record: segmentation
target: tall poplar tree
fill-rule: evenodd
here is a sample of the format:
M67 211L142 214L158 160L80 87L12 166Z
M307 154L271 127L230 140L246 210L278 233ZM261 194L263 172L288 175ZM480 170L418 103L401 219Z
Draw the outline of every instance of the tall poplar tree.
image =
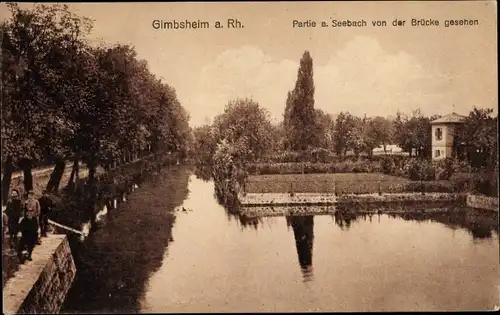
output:
M305 150L312 146L317 146L318 142L318 138L315 129L314 95L313 66L313 61L308 51L305 51L301 59L294 91L289 92L285 111L284 124L286 135L286 148L294 151Z

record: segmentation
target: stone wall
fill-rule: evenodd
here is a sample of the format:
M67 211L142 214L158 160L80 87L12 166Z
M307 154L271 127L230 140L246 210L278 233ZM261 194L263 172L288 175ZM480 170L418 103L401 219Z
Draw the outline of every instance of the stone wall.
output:
M271 206L288 205L288 206L295 205L333 205L336 200L335 194L331 193L327 194L319 193L296 193L292 195L288 193L247 193L245 194L239 194L238 198L242 206L246 207L267 205Z
M242 207L240 210L240 214L248 218L262 217L283 216L298 216L321 215L333 215L335 212L335 206L262 206L260 207L254 206L252 207Z
M463 203L464 199L462 195L458 194L448 193L424 193L426 194L418 193L394 193L390 194L384 194L380 195L376 194L354 194L338 196L337 199L337 203L361 203L394 202L434 202L438 201L451 202L456 202Z
M44 238L42 244L35 247L32 257L34 261L28 261L23 264L16 273L13 278L9 279L4 288L4 314L27 313L58 313L71 286L76 273L76 267L70 249L67 237L64 235L50 235L46 238Z
M468 207L487 210L496 211L498 212L498 198L483 196L479 195L467 194L466 200L466 204Z

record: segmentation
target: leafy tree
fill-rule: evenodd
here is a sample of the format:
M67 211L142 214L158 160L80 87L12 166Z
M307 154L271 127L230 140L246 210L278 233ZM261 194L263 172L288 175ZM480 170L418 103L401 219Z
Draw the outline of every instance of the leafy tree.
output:
M285 149L285 132L283 124L283 122L281 122L277 124L272 124L271 129L270 138L271 136L271 143L269 149L269 154L275 154Z
M88 20L79 18L69 12L67 6L54 6L38 5L32 10L21 9L15 4L8 4L12 17L2 25L3 32L2 51L2 73L7 74L2 78L5 85L2 120L6 125L4 132L6 142L2 153L9 157L8 160L17 159L25 174L25 190L33 188L31 173L32 162L38 160L58 161L58 166L64 165L63 159L70 153L65 143L73 132L74 122L67 118L74 100L74 87L70 79L74 65L75 52L84 44L82 38L90 29ZM62 174L60 166L58 176L52 177L50 183L57 186Z
M409 152L410 156L412 155L412 140L409 133L408 128L407 121L408 121L407 117L402 114L399 110L396 114L396 117L393 122L394 140L399 147L405 152Z
M315 109L315 129L311 131L317 135L318 139L318 147L326 149L331 149L333 146L334 121L331 114L327 113L320 109Z
M430 123L433 118L424 117L419 109L412 112L411 116L404 116L398 111L393 127L395 136L394 139L398 145L406 152L408 152L411 156L414 151L418 157L430 157L431 147L431 127Z
M350 118L348 121L348 125L349 127L347 135L347 148L353 151L354 155L358 157L361 152L366 151L366 146L364 136L364 131L366 123L365 124L366 117L362 118L355 116L350 116Z
M194 142L193 146L195 157L195 163L203 165L212 165L212 158L215 152L217 143L215 137L212 126L208 125L204 125L199 127L194 128L193 134L194 138Z
M377 116L370 120L369 127L367 133L372 139L375 147L382 145L384 149L384 153L386 153L386 149L387 145L391 143L393 134L392 129L392 125L390 121L382 116Z
M224 113L218 116L214 120L214 128L215 138L218 143L224 139L231 145L236 145L246 149L238 151L241 158L245 161L249 161L261 158L268 152L271 144L272 126L270 121L268 112L264 109L260 107L258 103L250 99L237 99L237 100L229 102L225 109Z
M366 153L370 158L373 154L373 149L379 146L381 142L377 136L376 129L375 131L376 126L373 119L369 118L365 117L361 121L361 127L360 127L362 135L362 151Z
M334 143L333 147L337 155L345 157L349 149L356 150L360 149L362 140L360 130L360 119L354 116L347 112L341 112L337 117L335 121L334 130L334 135L333 139Z
M454 145L456 149L462 142L467 148L469 153L468 156L471 163L476 166L493 165L493 161L497 161L498 141L498 117L492 117L493 109L479 109L475 107L473 109L466 118L463 124L455 130Z

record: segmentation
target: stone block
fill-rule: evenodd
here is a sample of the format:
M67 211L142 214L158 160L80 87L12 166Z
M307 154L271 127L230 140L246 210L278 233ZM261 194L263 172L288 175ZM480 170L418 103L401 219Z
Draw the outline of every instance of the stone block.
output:
M44 239L42 245L36 246L33 255L33 261L20 266L13 278L9 279L4 288L4 314L25 313L58 313L75 277L76 269L69 245L68 241L65 235L50 235Z

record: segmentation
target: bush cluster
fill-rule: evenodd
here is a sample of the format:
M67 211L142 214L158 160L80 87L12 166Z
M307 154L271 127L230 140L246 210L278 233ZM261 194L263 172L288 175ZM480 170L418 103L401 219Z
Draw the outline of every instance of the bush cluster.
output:
M250 164L247 168L248 173L257 175L280 174L298 174L305 173L303 174L324 173L375 173L381 171L380 164L379 162L371 161L364 161L361 160L357 161L348 161L333 163L313 163L309 162L299 163L262 163Z
M334 153L333 151L322 148L317 148L312 150L296 151L281 151L265 157L259 160L260 163L336 163L348 161L352 162L362 160L369 160L378 161L379 157L377 156L369 157L365 155L356 156L354 155L350 155L343 157L341 157Z
M436 180L447 180L451 178L455 173L459 172L466 173L470 173L472 170L471 166L467 162L463 161L459 161L458 159L447 158L442 160L437 161L433 162L436 169Z
M455 183L448 181L419 181L415 182L404 183L404 192L413 192L434 193L455 193L459 192Z

